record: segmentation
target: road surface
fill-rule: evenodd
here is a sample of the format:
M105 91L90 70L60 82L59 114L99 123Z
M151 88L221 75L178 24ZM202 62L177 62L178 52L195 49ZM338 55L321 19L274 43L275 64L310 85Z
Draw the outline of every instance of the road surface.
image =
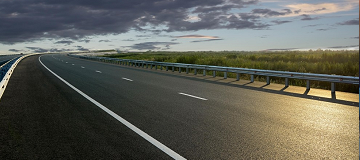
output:
M307 98L286 94L279 94L246 87L240 87L171 74L154 70L130 67L72 58L62 54L31 56L20 62L12 76L5 92L0 101L0 121L1 139L0 152L1 158L32 159L50 159L54 158L79 159L171 159L169 152L143 137L142 133L137 133L105 111L98 105L105 107L137 128L176 154L187 159L359 159L359 112L358 103L337 103L330 101ZM59 77L67 82L66 85ZM77 91L68 86L73 86Z

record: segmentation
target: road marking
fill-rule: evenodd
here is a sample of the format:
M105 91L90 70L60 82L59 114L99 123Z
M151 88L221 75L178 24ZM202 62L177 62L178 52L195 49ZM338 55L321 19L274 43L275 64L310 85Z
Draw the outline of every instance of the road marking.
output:
M158 148L171 157L175 159L179 159L184 160L186 159L180 155L169 148L146 133L135 126L112 111L107 108L92 98L81 91L59 76L48 68L42 63L41 58L43 56L39 56L39 61L43 66L45 68L56 77L59 79L71 88L87 99L94 104L113 117L133 131Z
M81 68L86 68L82 66L81 66Z
M122 79L129 81L133 81L133 80L126 78L122 77Z
M194 98L196 98L202 100L209 100L204 98L203 98L192 95L184 93L182 93L180 92L179 94L187 96Z
M97 70L94 72L101 73L103 72Z
M69 62L64 62L67 63Z
M71 64L74 65L76 64Z

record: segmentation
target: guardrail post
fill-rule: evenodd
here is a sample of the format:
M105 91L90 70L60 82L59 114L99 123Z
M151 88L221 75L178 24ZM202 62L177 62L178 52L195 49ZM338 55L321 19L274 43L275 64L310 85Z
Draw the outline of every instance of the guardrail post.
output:
M150 69L154 68L153 67L152 63L151 65L150 63Z
M172 72L174 72L174 66L172 66Z
M190 73L189 72L189 69L187 65L186 70L186 74Z
M270 78L271 77L267 76L267 85L271 84L270 83Z
M148 64L146 64L146 69L148 69Z
M289 79L287 78L285 78L285 87L288 87L289 85Z
M306 83L306 89L309 90L310 90L310 80L307 80Z
M213 77L216 77L216 71L213 71Z
M157 65L155 65L155 70L157 70Z
M160 65L160 70L163 70L163 65Z
M168 71L168 66L166 66L166 71Z
M224 75L224 79L227 79L227 72L225 70Z
M197 69L195 67L194 71L194 75L197 75Z
M237 76L236 81L239 81L240 79L240 73L237 73Z
M334 93L335 93L335 87L336 87L334 82L332 82L331 85L331 92Z
M181 67L179 67L179 73L181 73Z
M251 75L251 83L255 82L254 81L254 75Z
M204 69L203 72L203 76L206 76L206 69Z
M144 62L142 62L142 68L144 68Z

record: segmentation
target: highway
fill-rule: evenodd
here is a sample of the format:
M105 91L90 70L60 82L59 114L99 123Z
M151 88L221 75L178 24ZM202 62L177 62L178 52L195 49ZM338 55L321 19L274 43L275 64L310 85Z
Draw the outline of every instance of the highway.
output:
M65 53L26 57L16 68L0 101L0 159L162 159L182 158L191 159L359 159L359 103L339 103L270 92L244 87L236 87L222 83L216 83L194 78L174 75L167 72L91 61L69 57ZM134 132L134 127L140 131Z

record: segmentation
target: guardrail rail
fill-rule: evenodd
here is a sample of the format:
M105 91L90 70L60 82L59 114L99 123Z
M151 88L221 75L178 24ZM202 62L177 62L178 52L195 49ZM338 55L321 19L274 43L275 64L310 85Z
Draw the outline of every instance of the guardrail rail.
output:
M103 57L85 56L73 54L67 54L70 56L85 59L113 63L121 65L135 66L144 68L144 67L153 69L154 66L157 70L159 65L161 70L162 70L164 66L167 72L170 66L173 73L175 68L179 68L179 74L182 68L186 68L186 73L188 74L190 69L194 69L194 74L196 75L198 70L203 70L203 75L205 76L207 71L212 71L215 78L217 72L224 72L224 79L228 78L227 77L227 73L236 73L236 80L239 81L240 79L240 74L246 74L250 75L250 81L254 82L254 75L266 76L266 81L269 86L270 82L270 77L278 77L285 78L285 87L289 87L289 78L294 79L301 79L306 80L306 89L310 91L310 80L317 81L331 82L331 93L335 95L335 83L345 83L350 84L359 85L359 77L332 75L323 74L305 73L294 72L284 71L264 70L258 69L238 68L232 67L212 66L208 65L186 64L182 63L174 63L151 61L124 59Z

